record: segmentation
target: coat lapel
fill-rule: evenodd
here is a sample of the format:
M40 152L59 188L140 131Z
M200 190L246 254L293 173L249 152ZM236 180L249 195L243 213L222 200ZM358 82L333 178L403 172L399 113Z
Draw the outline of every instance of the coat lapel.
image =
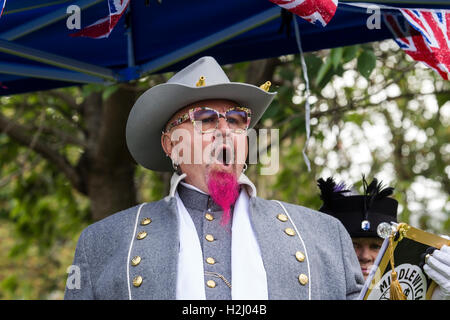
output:
M137 221L137 228L133 244L131 250L129 272L129 278L131 294L131 299L160 300L172 300L176 299L176 293L177 271L179 243L177 209L176 208L176 199L172 197L167 197L162 200L154 203L148 203L142 209ZM152 220L149 224L147 219L147 218ZM134 257L140 257L135 259L133 264ZM138 265L133 265L138 261ZM138 285L141 279L142 283Z
M267 277L269 298L278 300L285 299L308 299L309 283L303 284L298 280L302 274L302 279L309 274L306 259L299 261L297 252L304 254L305 251L302 244L297 235L288 235L285 230L288 228L294 229L291 221L285 221L282 216L280 220L277 216L284 213L282 209L276 202L270 201L255 197L251 197L250 202L250 217L259 245Z

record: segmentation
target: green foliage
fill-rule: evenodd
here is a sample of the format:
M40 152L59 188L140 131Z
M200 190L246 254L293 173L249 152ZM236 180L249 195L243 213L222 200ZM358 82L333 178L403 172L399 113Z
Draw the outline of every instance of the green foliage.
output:
M365 78L369 78L370 75L374 69L376 65L376 57L373 51L369 50L364 50L358 57L358 62L357 66L358 70Z
M64 176L59 173L47 163L42 163L38 167L24 175L17 178L15 182L11 184L11 189L8 194L9 220L14 223L18 238L16 245L12 248L11 255L15 256L24 253L31 243L37 244L42 252L51 248L56 241L62 241L78 233L81 227L86 225L88 213L88 205L85 199L81 199L74 194L71 186L67 182Z
M436 233L450 233L450 217L447 209L450 192L448 144L450 140L449 117L450 85L433 72L407 59L401 50L393 48L384 49L378 44L365 44L307 53L305 57L311 92L311 138L306 152L312 164L311 172L307 171L302 152L305 145L305 82L298 55L281 57L273 75L273 90L279 92L257 126L280 129L280 170L273 176L260 176L261 164L250 166L246 173L255 184L260 196L291 202L318 210L321 204L316 183L317 178L331 175L359 187L362 173L371 178L381 174L388 184L395 187L395 198L400 202L399 220ZM64 288L65 268L70 264L78 235L85 226L90 223L90 198L78 191L60 167L26 145L17 143L4 129L0 134L0 268L0 299L23 298L37 298L60 297ZM91 135L85 115L76 107L95 92L105 100L118 91L119 86L86 85L47 92L33 93L0 98L0 114L24 126L38 142L42 141L55 148L75 169L86 153L85 138ZM153 172L138 167L135 173L135 182L139 202L159 200L167 194L170 175ZM224 67L232 81L246 82L252 63L245 62ZM145 78L134 83L134 89L142 91L168 78L169 74ZM32 266L32 274L25 268L17 268L18 264ZM436 209L435 200L441 201Z

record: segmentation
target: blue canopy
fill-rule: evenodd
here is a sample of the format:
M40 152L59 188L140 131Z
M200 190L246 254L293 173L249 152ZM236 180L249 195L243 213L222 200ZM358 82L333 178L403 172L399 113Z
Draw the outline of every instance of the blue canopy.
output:
M208 55L214 56L220 64L226 64L298 53L297 45L292 31L290 35L279 31L282 23L280 7L267 0L190 0L132 0L127 13L119 22L107 39L74 38L68 35L77 30L69 30L67 26L67 9L70 4L80 6L82 28L108 15L107 0L9 0L6 5L4 13L0 20L0 96L74 85L82 83L109 83L130 81L154 73L178 70L201 56ZM352 1L340 1L336 15L325 28L313 25L297 16L304 52L381 40L393 37L384 25L379 29L368 30L366 23L370 14L366 9L349 5ZM450 8L450 0L434 1L380 1L371 2L399 7Z

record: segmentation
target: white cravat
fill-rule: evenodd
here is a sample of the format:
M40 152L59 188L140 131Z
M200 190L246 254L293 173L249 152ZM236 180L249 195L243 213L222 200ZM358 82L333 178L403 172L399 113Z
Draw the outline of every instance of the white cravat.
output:
M249 217L249 197L246 191L243 187L235 204L233 215L231 256L232 268L232 300L267 300L268 296L266 275L259 247ZM171 192L177 201L177 211L179 223L179 230L180 248L178 260L176 299L181 300L191 299L196 300L206 300L203 261L203 255L195 226L176 190L176 185L183 179L185 175L180 176L173 174ZM256 190L246 176L242 175L238 181L250 186L250 190L256 194ZM182 183L188 187L195 187Z

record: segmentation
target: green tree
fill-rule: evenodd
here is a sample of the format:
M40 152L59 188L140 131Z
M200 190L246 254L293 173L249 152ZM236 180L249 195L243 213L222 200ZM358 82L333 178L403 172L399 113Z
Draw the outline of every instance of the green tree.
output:
M302 153L306 142L305 119L306 88L299 56L293 55L223 66L230 79L260 85L268 80L272 82L271 91L278 91L277 96L256 128L280 128L279 146L270 146L270 152L280 152L280 169L274 176L259 175L261 164L250 166L246 172L257 187L259 196L287 201L318 209L321 203L316 185L317 178L331 175L360 187L361 175L376 176L396 188L394 197L400 202L399 219L424 229L442 233L450 233L450 221L448 210L450 165L449 161L450 85L434 72L411 60L391 41L380 42L309 53L305 55L310 86L311 136L306 148L312 171L307 170ZM52 291L64 289L64 264L70 265L71 256L58 257L58 252L73 252L79 232L88 224L141 202L158 200L168 193L170 173L152 172L136 165L129 155L125 141L125 126L129 111L137 97L148 88L165 81L171 74L151 75L135 82L104 87L95 85L59 89L0 98L0 222L0 245L10 253L0 258L0 298L12 297L47 298ZM22 282L20 265L31 256L41 257L35 263L35 276ZM47 284L32 282L41 279L46 270L41 261L52 261Z

